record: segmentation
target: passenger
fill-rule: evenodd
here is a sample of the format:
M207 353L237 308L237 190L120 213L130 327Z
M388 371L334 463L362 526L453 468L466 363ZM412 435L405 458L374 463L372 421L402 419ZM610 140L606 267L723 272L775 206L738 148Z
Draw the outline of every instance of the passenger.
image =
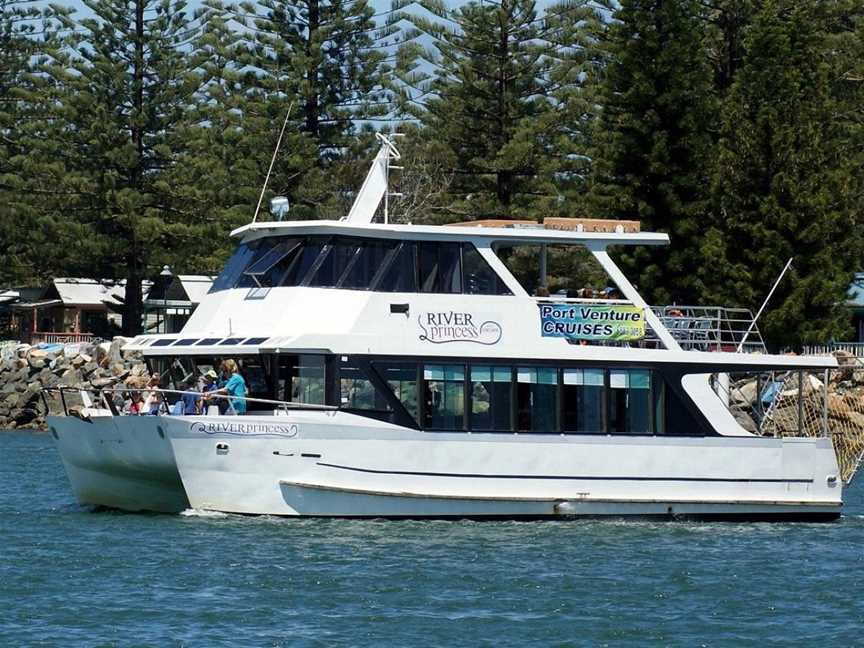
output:
M216 390L217 388L217 380L218 376L215 370L209 369L202 377L201 396L198 401L198 411L203 414L207 414L207 394Z
M537 286L534 292L534 295L538 297L550 297L550 292L547 286Z
M180 399L183 405L183 415L194 415L200 413L198 406L200 395L197 389L195 382L190 378L185 384L183 393Z
M228 396L229 406L228 414L232 411L238 415L242 415L246 413L246 401L245 397L247 393L245 380L239 372L239 368L234 360L229 359L223 362L223 366L226 371L230 373L230 377L222 388L210 392L208 398L218 394L224 394Z
M147 384L147 389L152 390L147 392L143 399L143 404L140 413L148 415L154 415L158 414L160 405L162 401L162 396L160 390L161 380L159 372L152 374L150 379Z
M141 393L136 391L137 392L131 392L127 394L127 399L124 401L123 412L128 415L137 415L141 414L144 401Z

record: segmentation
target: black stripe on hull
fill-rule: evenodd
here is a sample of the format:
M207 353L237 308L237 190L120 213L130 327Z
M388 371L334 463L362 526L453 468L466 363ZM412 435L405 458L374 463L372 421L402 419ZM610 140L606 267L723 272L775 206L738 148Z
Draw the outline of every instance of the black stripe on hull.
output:
M720 483L771 483L788 484L792 483L813 484L813 479L714 478L708 477L658 477L636 476L581 476L559 475L528 475L432 472L419 471L383 470L347 466L322 462L316 462L318 466L363 473L390 475L424 476L456 478L487 479L555 480L578 481L626 481L649 482L697 482Z

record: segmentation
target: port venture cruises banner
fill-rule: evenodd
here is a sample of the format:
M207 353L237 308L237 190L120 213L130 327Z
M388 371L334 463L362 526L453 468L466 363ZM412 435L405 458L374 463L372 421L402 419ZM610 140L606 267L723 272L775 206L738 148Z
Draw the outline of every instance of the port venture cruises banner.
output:
M636 341L645 337L645 320L643 308L627 305L617 305L539 304L541 319L541 332L543 337L563 337L575 340L604 341Z

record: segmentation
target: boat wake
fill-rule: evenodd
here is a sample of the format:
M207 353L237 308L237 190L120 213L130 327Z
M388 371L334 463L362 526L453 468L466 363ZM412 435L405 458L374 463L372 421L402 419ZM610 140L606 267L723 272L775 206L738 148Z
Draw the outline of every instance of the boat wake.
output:
M180 515L186 517L215 518L223 518L228 517L228 514L222 512L204 509L197 509L191 508L180 512Z

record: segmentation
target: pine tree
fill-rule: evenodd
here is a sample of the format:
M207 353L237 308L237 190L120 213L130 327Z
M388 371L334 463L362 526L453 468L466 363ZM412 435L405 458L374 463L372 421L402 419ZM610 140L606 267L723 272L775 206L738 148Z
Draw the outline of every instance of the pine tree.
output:
M714 116L714 99L711 76L703 48L704 26L698 0L622 0L613 20L607 42L607 64L603 72L602 113L597 125L597 146L594 157L594 186L592 192L597 216L640 220L645 230L670 233L671 247L629 249L620 255L623 268L636 279L643 295L653 303L694 303L702 292L697 272L701 266L698 251L701 236L707 226L708 194L707 189L712 148L711 131Z
M427 2L422 5L438 19L429 19L416 15L409 17L424 36L434 38L434 50L406 49L423 62L413 64L414 76L402 75L401 81L415 89L413 115L422 121L430 139L449 147L456 162L447 219L462 220L493 216L536 218L561 212L571 214L580 207L573 204L561 205L570 190L581 182L586 150L579 138L585 127L581 119L592 103L583 94L584 71L591 58L586 53L599 17L590 3L573 2L552 6L541 14L533 0L502 0L498 2L471 2L451 11L442 4ZM424 66L432 66L432 73L423 74Z
M240 60L245 70L246 104L239 110L244 116L243 128L249 140L260 144L259 154L265 171L288 106L294 104L292 122L272 179L272 194L286 194L292 201L292 218L342 217L346 213L357 185L352 183L359 169L354 156L359 146L365 155L373 137L369 124L390 118L395 97L390 78L391 61L390 44L398 35L398 28L377 19L367 0L304 0L295 3L282 0L265 0L226 7L235 20L242 20L255 37L244 39L245 52ZM263 172L258 177L259 185L264 176Z
M710 299L758 308L788 257L796 257L791 272L782 282L760 324L766 337L776 346L795 346L844 334L848 325L843 300L860 255L860 214L855 214L862 190L860 159L850 147L848 124L839 116L835 85L839 61L828 30L837 18L834 3L813 3L808 0L765 0L749 28L745 44L746 55L724 103L718 163L714 188L719 218L706 237L704 274Z
M50 236L50 211L42 200L45 168L36 164L31 152L34 144L45 135L41 128L48 110L44 97L33 94L33 71L46 54L61 46L61 22L67 12L59 6L41 9L21 0L0 0L0 231L4 262L0 266L0 285L25 281L34 281L50 272L54 262L64 257L62 250L51 249L56 247ZM43 254L50 248L51 254Z
M56 114L54 118L51 147L42 151L44 156L53 158L62 171L58 176L67 195L64 215L87 232L77 243L76 256L89 266L89 275L125 281L124 334L135 334L140 330L142 310L142 280L156 273L163 263L182 271L186 264L186 249L201 239L203 230L177 197L176 188L169 184L166 171L176 164L185 144L176 137L203 78L194 72L200 64L190 46L198 27L187 15L184 3L165 0L84 0L92 16L77 21L78 41L43 70L46 85L55 91Z

